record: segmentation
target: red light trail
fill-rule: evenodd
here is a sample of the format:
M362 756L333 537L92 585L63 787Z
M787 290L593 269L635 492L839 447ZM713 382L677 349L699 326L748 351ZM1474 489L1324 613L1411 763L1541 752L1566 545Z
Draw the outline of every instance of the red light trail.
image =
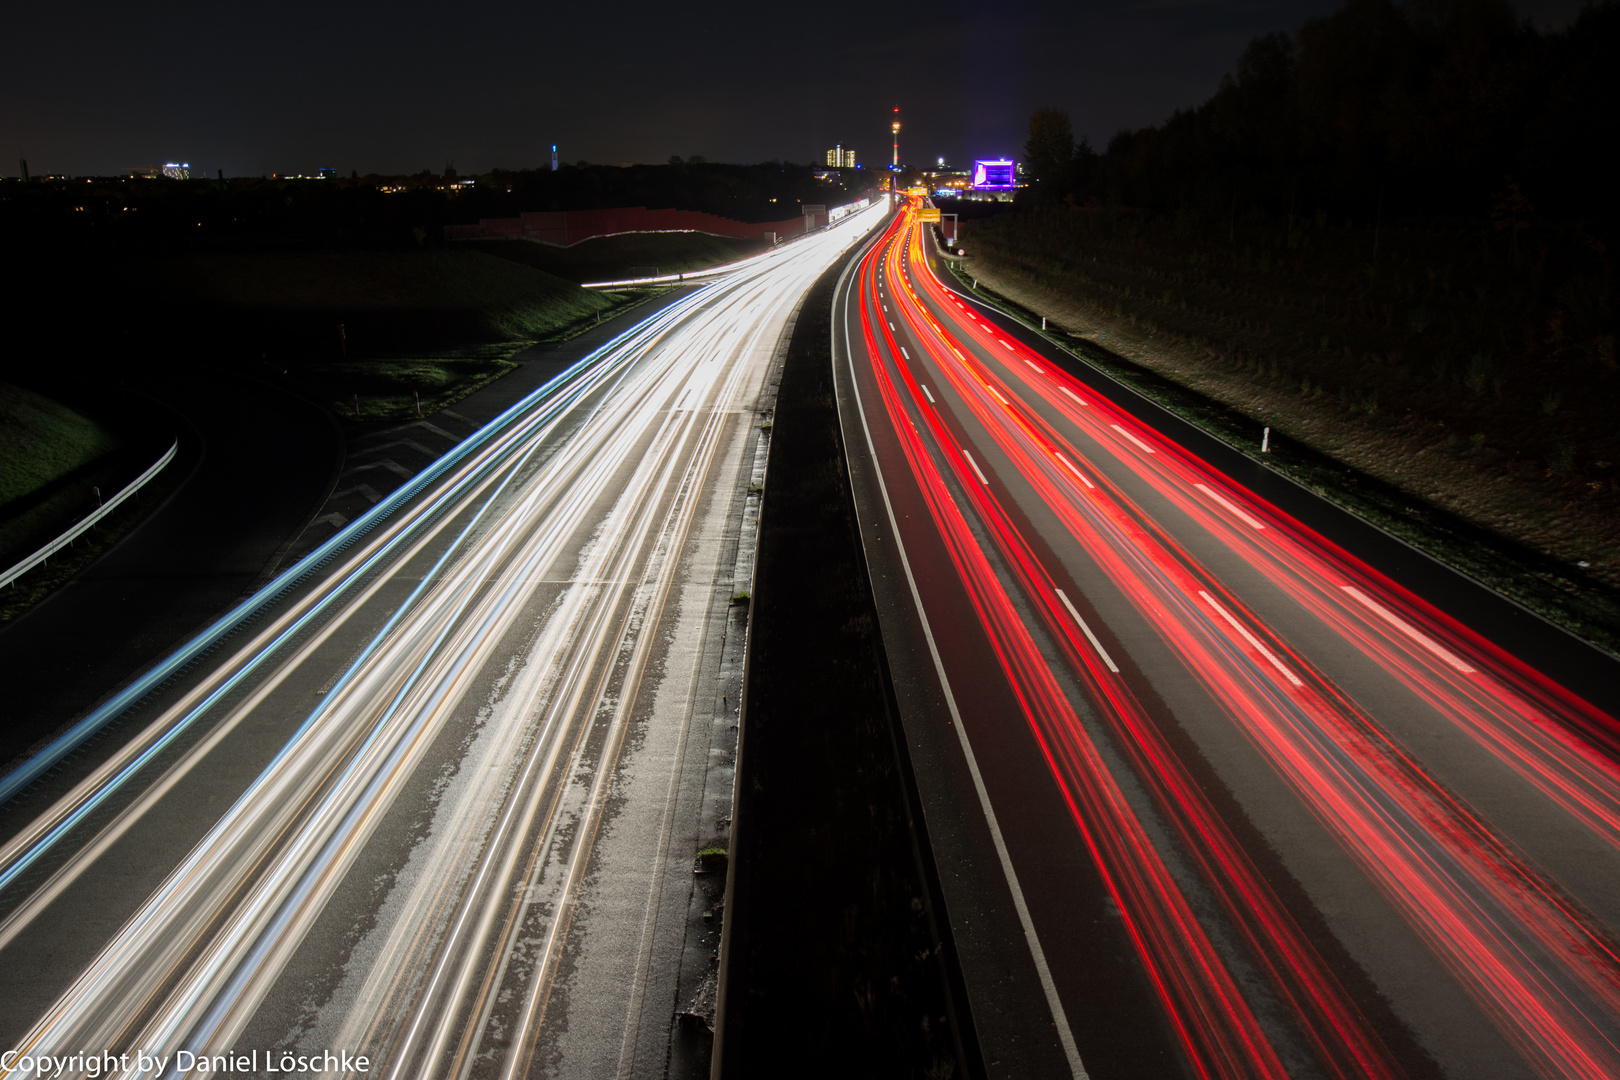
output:
M1241 569L1279 590L1610 848L1620 848L1620 738L1614 721L1166 440L979 317L928 271L920 236L908 209L860 265L859 291L867 359L907 465L1093 861L1127 922L1132 941L1195 1074L1211 1076L1283 1075L1285 1069L1231 970L1130 804L1018 609L1027 605L1142 788L1253 964L1293 1018L1320 1067L1339 1077L1401 1075L1386 1049L1204 793L1071 598L1066 569L1044 566L997 492L1019 484L1148 623L1221 711L1526 1059L1545 1075L1596 1077L1620 1075L1620 955L1613 933L1437 777L1357 701L1279 635L1126 492L1119 469L1218 541ZM969 448L969 425L990 440Z

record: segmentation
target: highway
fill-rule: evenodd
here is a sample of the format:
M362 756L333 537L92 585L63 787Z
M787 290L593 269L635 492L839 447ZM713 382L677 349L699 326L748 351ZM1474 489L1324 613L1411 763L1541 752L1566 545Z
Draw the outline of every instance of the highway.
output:
M693 971L681 958L709 952L692 869L702 844L726 841L744 620L731 596L746 588L768 436L761 409L783 328L808 286L886 214L883 203L751 262L652 316L572 367L466 441L380 509L266 588L275 597L167 698L162 713L94 756L47 771L13 803L31 808L0 846L0 1040L14 1049L0 1075L29 1075L27 1061L104 1051L132 1055L109 1075L171 1077L202 1056L258 1052L256 1072L273 1056L345 1053L350 1075L478 1077L663 1075L678 1011L699 1007L712 963ZM79 1059L62 1076L99 1072Z
M1620 726L1610 717L1154 430L1015 336L945 280L908 208L842 279L834 308L835 366L857 507L919 789L989 1076L1617 1077L1620 1065Z

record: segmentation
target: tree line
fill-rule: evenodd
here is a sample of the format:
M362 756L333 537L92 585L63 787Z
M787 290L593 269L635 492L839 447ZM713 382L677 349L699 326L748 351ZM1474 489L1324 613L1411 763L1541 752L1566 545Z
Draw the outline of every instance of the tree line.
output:
M1206 221L1228 221L1244 213L1315 214L1370 223L1396 216L1489 218L1515 235L1535 221L1611 222L1614 181L1607 162L1613 133L1620 125L1620 5L1612 0L1588 6L1563 30L1541 30L1518 16L1505 0L1349 0L1341 10L1306 22L1295 34L1273 33L1253 40L1212 98L1157 125L1115 133L1101 154L1074 138L1066 114L1043 108L1032 119L1025 156L1035 181L1026 202L1131 206L1156 211L1197 213Z

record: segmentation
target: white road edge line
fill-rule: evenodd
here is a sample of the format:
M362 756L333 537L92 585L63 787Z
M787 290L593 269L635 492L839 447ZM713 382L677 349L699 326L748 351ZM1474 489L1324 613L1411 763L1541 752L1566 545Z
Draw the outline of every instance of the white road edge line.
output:
M1262 643L1207 592L1201 589L1198 594L1203 597L1217 613L1257 650L1282 674L1296 687L1304 686L1302 681L1277 658L1275 654Z
M845 326L846 362L875 478L882 496L895 548L904 570L913 602L964 757L1039 978L1074 1080L1090 1080L1084 1067L1015 871L1012 865L1009 852L961 718L903 543L860 398L846 313ZM836 292L842 292L844 280L858 263L859 258L846 265Z
M1265 525L1248 514L1217 492L1202 483L1198 483L1194 485L1213 500L1225 508L1234 515L1255 529L1264 529Z
M1472 674L1476 671L1464 661L1409 623L1353 586L1343 584L1342 589L1396 627L1430 652L1461 673Z
M1153 448L1118 424L1109 425L1116 431L1131 441L1145 452L1151 454L1156 452Z
M1095 484L1076 466L1061 452L1055 452L1055 456L1083 482L1090 488L1095 489Z
M1085 635L1097 653L1112 673L1119 674L1118 668L1084 619L1080 615L1062 589L1056 589L1055 592Z

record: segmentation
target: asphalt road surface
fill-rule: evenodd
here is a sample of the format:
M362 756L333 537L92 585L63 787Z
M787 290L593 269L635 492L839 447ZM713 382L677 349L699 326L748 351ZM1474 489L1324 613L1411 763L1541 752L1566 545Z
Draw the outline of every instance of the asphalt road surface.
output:
M44 602L0 631L0 684L8 688L0 708L0 764L7 763L177 646L249 591L286 536L304 524L330 489L342 452L341 435L328 413L277 388L230 373L174 367L147 373L140 388L144 396L128 395L128 408L150 408L151 398L170 409L182 450L169 468L187 474L182 486L120 543Z
M725 837L739 672L723 655L739 648L731 592L744 587L766 441L758 408L786 321L809 285L885 213L880 206L766 255L641 322L537 390L291 568L158 717L84 775L45 773L30 792L39 813L0 847L0 970L30 976L0 980L2 1041L33 1057L104 1051L134 1054L114 1075L171 1076L197 1053L282 1054L347 1053L355 1076L663 1076L678 1014L706 991L683 959L711 967L692 908L694 856L704 842Z
M940 280L907 211L843 279L834 310L835 363L859 514L915 770L990 1076L1612 1077L1620 1074L1620 743L1614 718L1136 418Z

